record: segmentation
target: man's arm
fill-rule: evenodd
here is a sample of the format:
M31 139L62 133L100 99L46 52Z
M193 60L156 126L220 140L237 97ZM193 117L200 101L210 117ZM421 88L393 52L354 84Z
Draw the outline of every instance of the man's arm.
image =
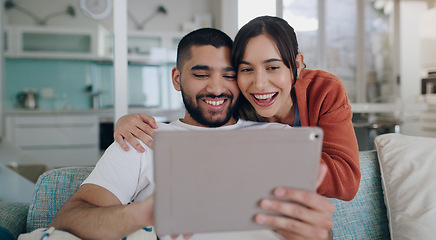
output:
M120 239L137 230L153 224L153 198L150 197L143 201L126 205L122 205L118 198L113 194L104 188L93 184L85 184L73 195L61 209L56 216L54 220L50 225L58 229L67 231L83 239Z

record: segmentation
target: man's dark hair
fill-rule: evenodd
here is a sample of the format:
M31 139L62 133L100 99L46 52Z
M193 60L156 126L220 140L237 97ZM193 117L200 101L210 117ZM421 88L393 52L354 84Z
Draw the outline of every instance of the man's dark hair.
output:
M191 50L190 52L192 46L200 46L211 45L216 48L223 47L223 46L232 49L233 42L231 38L225 33L217 29L211 28L201 28L196 30L189 33L182 38L178 45L177 54L177 68L181 71L183 66L185 62L191 58Z

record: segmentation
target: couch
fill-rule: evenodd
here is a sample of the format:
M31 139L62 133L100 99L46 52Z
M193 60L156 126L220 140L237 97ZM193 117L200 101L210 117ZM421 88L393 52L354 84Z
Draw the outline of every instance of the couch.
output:
M435 239L436 233L436 138L416 137L397 134L384 134L375 138L375 145L378 151L360 151L359 156L362 176L358 193L352 201L346 202L335 199L330 199L336 206L336 211L333 217L334 223L333 233L335 239ZM47 227L61 207L77 189L82 181L87 177L93 169L89 167L71 167L51 170L40 176L34 189L33 198L30 203L18 203L0 202L0 240L15 239L20 233L33 231L38 228Z
M362 151L360 154L360 160L362 176L359 190L355 198L350 203L335 199L331 199L335 204L337 209L334 215L334 239L389 239L390 237L386 208L384 204L382 187L380 177L380 171L376 151ZM54 217L57 212L76 190L84 179L92 171L92 167L70 167L51 170L41 175L36 184L32 200L30 204L22 203L14 203L0 202L0 226L3 226L4 233L9 232L10 239L15 239L20 233L32 231L39 228L46 227ZM0 231L0 239L9 239L2 236Z

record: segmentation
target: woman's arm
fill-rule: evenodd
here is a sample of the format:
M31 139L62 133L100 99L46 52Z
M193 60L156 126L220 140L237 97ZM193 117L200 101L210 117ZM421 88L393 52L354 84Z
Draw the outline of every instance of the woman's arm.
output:
M361 175L359 161L359 152L358 145L352 122L352 113L346 91L340 79L329 73L321 71L305 70L300 76L294 87L298 102L300 113L300 118L302 126L319 126L324 132L323 145L322 150L321 161L327 165L329 170L322 184L318 189L318 193L327 197L336 198L343 200L349 200L353 199L357 192L359 187Z
M145 150L138 141L137 139L139 139L144 143L151 148L152 146L152 140L151 138L157 128L156 122L154 118L145 114L130 114L122 117L117 121L114 130L114 138L121 147L126 151L130 150L128 146L125 142L124 139L130 143L135 149L143 153Z

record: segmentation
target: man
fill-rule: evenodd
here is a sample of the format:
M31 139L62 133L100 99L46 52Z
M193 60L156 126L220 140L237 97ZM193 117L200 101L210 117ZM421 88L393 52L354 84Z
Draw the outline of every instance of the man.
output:
M58 213L51 225L58 229L62 229L72 233L81 238L100 239L119 239L153 223L153 200L152 195L154 188L152 166L152 151L142 143L147 150L143 153L132 150L125 152L118 143L113 143L106 151L91 174L78 190ZM181 91L186 110L184 118L167 125L163 124L159 126L159 130L199 130L211 127L217 130L233 130L245 128L285 128L289 126L275 123L262 123L250 122L234 119L233 114L240 93L236 83L236 74L231 65L230 59L232 40L225 34L219 30L207 28L191 32L182 39L178 47L177 66L172 71L172 81L176 90ZM281 215L256 214L255 219L256 223L274 226L274 230L204 234L194 234L193 239L279 239L277 233L288 239L302 238L327 239L331 229L334 206L330 201L314 193L285 188L276 188L273 193L281 200L264 199L259 203L262 208L274 211ZM326 167L322 166L321 175L325 174ZM320 183L323 176L319 176Z

